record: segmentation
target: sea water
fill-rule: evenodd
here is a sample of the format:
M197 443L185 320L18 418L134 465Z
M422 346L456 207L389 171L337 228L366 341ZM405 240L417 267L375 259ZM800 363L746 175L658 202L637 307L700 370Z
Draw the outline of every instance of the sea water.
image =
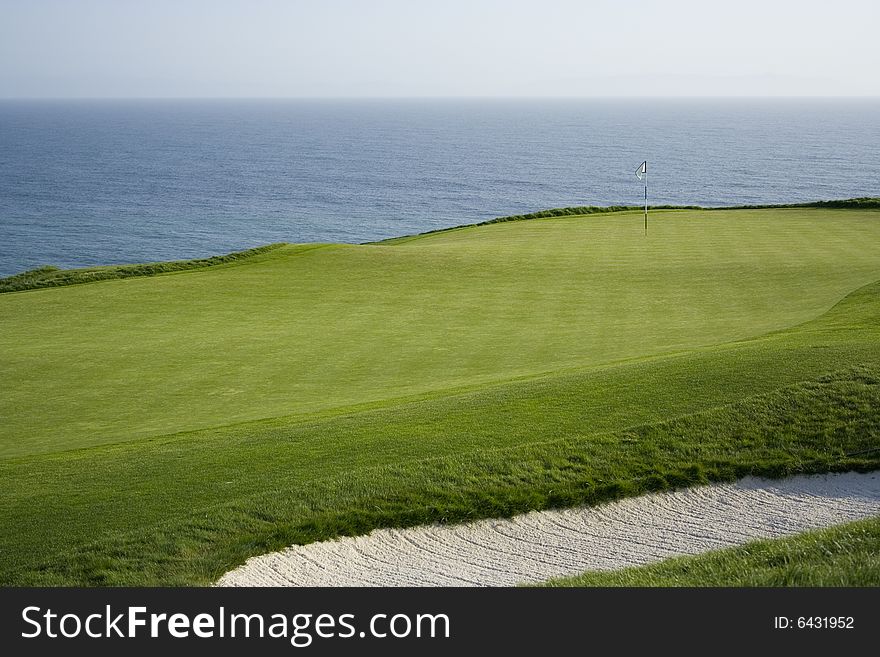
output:
M0 276L47 264L67 267L201 257L273 242L362 242L554 207L578 205L642 204L644 189L633 172L644 159L648 161L649 202L656 204L728 205L778 203L880 195L880 100L724 99L512 100L164 100L0 101Z

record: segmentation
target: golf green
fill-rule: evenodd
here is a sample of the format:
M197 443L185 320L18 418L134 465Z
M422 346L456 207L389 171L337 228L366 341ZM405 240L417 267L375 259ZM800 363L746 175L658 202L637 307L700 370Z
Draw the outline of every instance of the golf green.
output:
M815 209L657 212L646 238L637 213L556 218L473 227L380 245L291 245L235 263L189 272L0 295L0 372L5 388L0 403L0 456L43 453L281 416L300 415L632 359L738 340L791 326L819 315L852 290L880 277L880 212Z
M4 383L0 404L0 583L22 585L97 584L206 584L250 556L289 545L385 527L499 516L531 509L580 504L710 480L880 467L880 454L871 451L880 435L880 281L880 211L874 209L772 208L755 210L672 210L655 213L647 237L637 211L561 217L469 227L371 245L288 245L215 266L174 273L0 294L0 370Z

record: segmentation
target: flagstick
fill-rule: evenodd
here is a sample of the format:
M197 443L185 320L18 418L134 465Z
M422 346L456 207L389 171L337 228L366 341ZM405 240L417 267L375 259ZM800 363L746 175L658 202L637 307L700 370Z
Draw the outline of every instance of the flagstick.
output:
M644 161L636 171L636 175L640 181L644 180L645 189L644 194L645 205L644 206L644 225L645 235L647 238L648 224L648 211L647 188L647 161Z
M648 226L648 212L647 189L647 167L645 162L645 194L644 192L645 207L644 224L645 236L647 236Z

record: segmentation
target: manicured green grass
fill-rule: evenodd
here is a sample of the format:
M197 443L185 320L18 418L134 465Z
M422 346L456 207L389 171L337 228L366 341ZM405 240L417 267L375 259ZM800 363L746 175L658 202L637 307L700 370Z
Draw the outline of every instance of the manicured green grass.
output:
M237 263L198 271L0 295L4 389L0 435L0 584L204 584L253 555L288 545L390 526L506 515L530 509L586 503L673 486L746 475L880 468L880 454L866 451L880 441L880 284L863 285L880 277L880 212L791 209L711 212L669 212L658 217L647 241L634 214L503 223L371 246L287 246Z
M0 295L0 374L5 386L0 402L0 457L44 453L293 414L301 415L467 387L691 349L746 338L790 326L817 316L852 290L880 277L880 211L784 209L773 210L657 212L648 239L642 233L638 212L503 223L429 235L392 245L290 245L234 264L186 272Z
M849 587L856 586L880 586L880 518L873 518L781 539L757 541L735 548L710 552L704 555L675 558L647 566L600 573L586 573L576 577L551 580L546 586L558 587L615 586L684 587L715 586L727 587L806 586L814 587L821 586Z
M624 211L642 211L642 206L579 206L548 209L526 214L504 216L477 223L433 230L413 235L387 239L377 243L391 243L409 240L414 237L420 237L430 234L513 221L519 221L569 216L580 216L592 214L617 213ZM880 209L880 197L860 197L847 199L786 204L729 206L710 208L695 206L649 205L651 212L670 209L685 210L704 210L708 209L723 210L800 208L851 209Z

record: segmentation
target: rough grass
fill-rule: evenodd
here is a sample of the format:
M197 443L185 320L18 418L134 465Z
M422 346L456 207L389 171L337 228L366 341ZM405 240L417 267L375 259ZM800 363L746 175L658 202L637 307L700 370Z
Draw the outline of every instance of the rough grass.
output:
M880 518L873 518L780 539L755 541L739 547L716 551L697 556L678 557L647 566L608 572L592 572L573 577L550 580L546 585L553 587L602 587L615 586L638 587L775 587L782 586L839 587L880 586Z
M533 509L599 502L629 495L751 475L780 476L796 473L877 469L880 459L869 455L846 457L880 437L880 384L857 371L794 387L724 409L622 431L421 460L387 463L378 458L354 468L325 463L320 477L300 472L294 457L275 444L276 460L267 445L236 445L193 459L192 445L153 445L151 449L123 448L123 454L80 454L64 461L31 461L27 478L33 478L36 464L47 486L38 494L27 491L29 519L36 510L42 522L36 525L20 516L17 533L6 538L0 568L0 582L17 585L105 585L206 584L250 556L292 544L363 533L375 528L504 516ZM852 405L864 406L870 413L856 420L839 409ZM21 495L21 469L10 480L12 490ZM248 481L242 481L241 468L255 473ZM738 439L743 431L749 436L746 446ZM233 458L250 457L245 467ZM382 440L368 447L380 449ZM761 427L771 417L771 428Z
M118 265L64 270L54 266L48 265L0 279L0 293L64 286L110 280L150 276L167 273L196 270L236 262L269 252L284 245L279 243L262 246L238 252L198 259L126 265Z

